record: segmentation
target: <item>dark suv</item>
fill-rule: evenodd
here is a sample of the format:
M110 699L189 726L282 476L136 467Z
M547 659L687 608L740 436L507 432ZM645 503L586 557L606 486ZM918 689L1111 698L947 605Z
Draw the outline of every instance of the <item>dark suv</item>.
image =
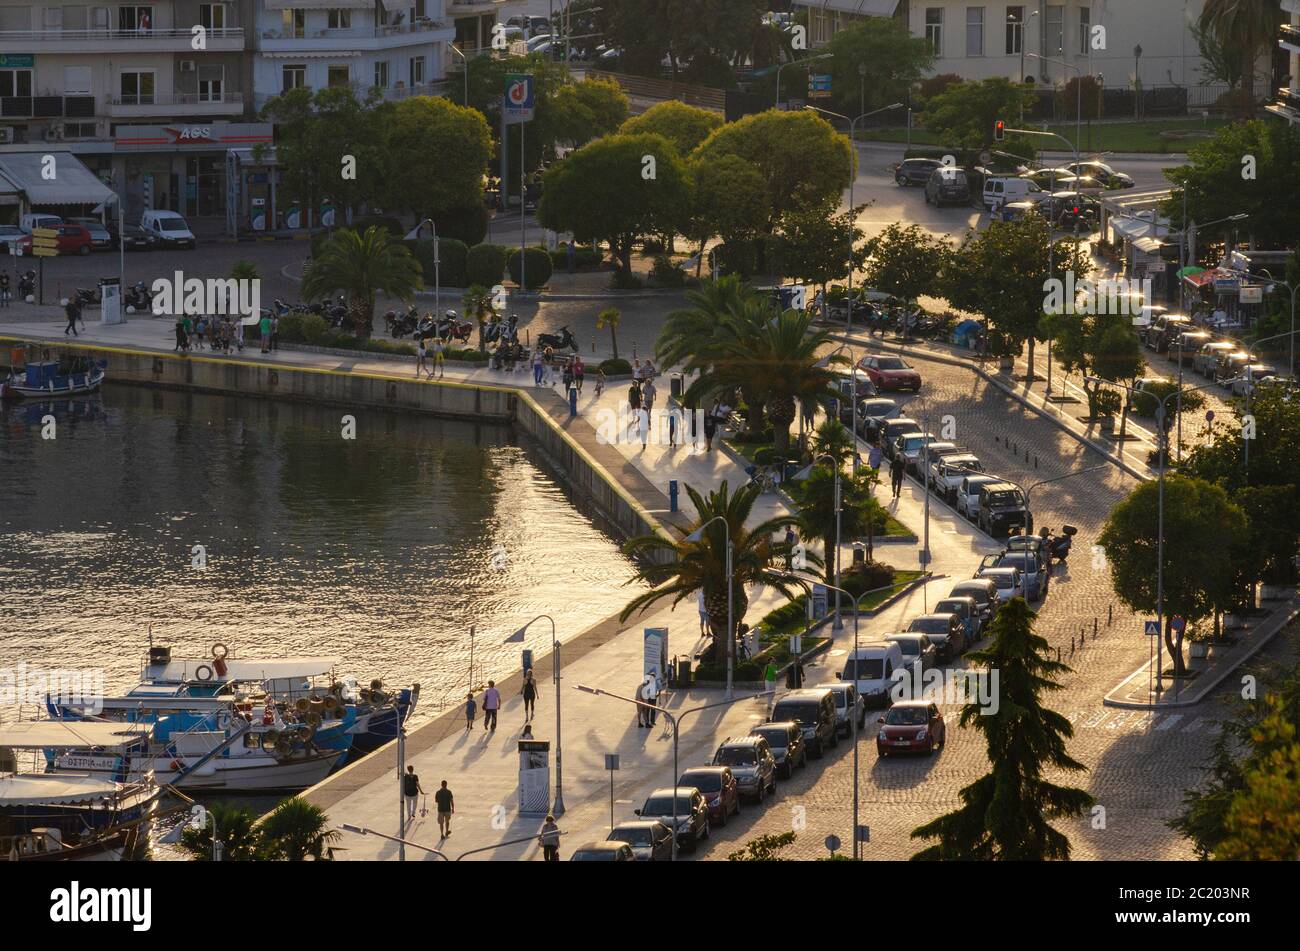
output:
M913 618L905 633L925 633L936 646L939 663L948 663L961 654L965 647L965 632L966 626L964 618L954 612L926 614Z
M703 793L698 788L678 786L676 790L677 802L676 806L677 822L676 839L679 846L694 846L709 837L709 807ZM655 789L647 798L641 809L636 810L635 814L643 819L657 819L672 828L674 787Z
M980 498L978 518L979 527L988 534L995 537L1021 533L1022 526L1026 534L1033 533L1032 513L1028 512L1023 494L1018 487L1010 483L996 483L986 486Z
M896 183L903 186L910 185L924 185L935 170L943 166L941 160L930 158L912 158L903 160L897 167L895 177Z
M740 796L738 784L731 770L724 766L703 766L686 769L678 778L679 787L697 787L704 795L709 808L711 824L724 827L730 814L740 812Z
M795 720L762 724L753 728L750 735L761 737L767 741L775 761L778 775L784 779L790 778L795 767L803 767L807 765L807 751L800 726Z
M925 185L925 203L941 207L946 203L969 204L970 192L968 179L964 169L946 166L933 170Z
M733 739L729 738L722 743L715 754L711 765L718 767L728 767L735 778L740 796L749 795L760 804L769 793L776 793L776 762L764 738L752 735Z
M834 747L838 744L838 728L835 699L829 688L806 688L787 692L774 706L769 722L792 720L798 721L802 729L805 744L814 756L820 758L826 749Z

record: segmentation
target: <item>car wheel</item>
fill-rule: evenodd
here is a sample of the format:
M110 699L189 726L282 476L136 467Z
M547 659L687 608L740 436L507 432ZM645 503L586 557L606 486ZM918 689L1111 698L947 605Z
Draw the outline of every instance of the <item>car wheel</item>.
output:
M725 807L721 813L720 817L717 823L719 827L723 827L726 825L728 817L728 811Z
M905 176L901 174L896 174L896 183L900 186L906 186L907 180Z
M90 245L83 245L79 250L79 254L84 256L89 254L91 250Z
M931 736L927 751L927 755L932 756L936 753L939 745L936 737Z

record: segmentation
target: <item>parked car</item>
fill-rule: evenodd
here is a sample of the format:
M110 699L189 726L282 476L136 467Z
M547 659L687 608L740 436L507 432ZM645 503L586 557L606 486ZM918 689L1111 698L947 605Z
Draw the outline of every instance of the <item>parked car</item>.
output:
M614 826L607 837L607 841L616 841L626 843L632 851L636 861L670 861L672 857L672 842L671 830L667 824L658 820L634 820L622 822Z
M1214 381L1226 388L1230 386L1230 382L1244 373L1246 367L1254 363L1254 358L1249 352L1241 350L1220 354L1214 373Z
M900 411L896 402L887 398L876 397L860 401L858 409L858 416L859 434L870 440L874 438L885 421L897 417Z
M1021 221L1032 215L1042 215L1042 210L1038 202L1027 200L1020 200L1005 203L999 207L999 220L1006 222L1014 222Z
M11 254L10 245L18 244L23 255L31 254L32 236L17 226L7 225L0 225L0 243L5 246L0 250L5 254Z
M760 737L767 741L776 764L778 776L785 779L790 778L795 768L804 768L807 764L807 748L804 742L802 728L798 722L793 720L758 724L751 731L751 735Z
M897 633L885 635L885 640L897 644L901 650L905 663L918 670L921 675L938 664L938 650L926 634L914 633Z
M1000 604L998 596L996 583L989 579L978 578L957 583L951 590L948 597L970 597L976 601L980 615L980 623L981 631L986 630L988 625L992 620Z
M982 631L981 614L978 604L972 596L952 596L936 601L932 614L954 614L963 621L963 651L979 639Z
M997 588L997 594L999 602L1005 602L1021 594L1021 578L1019 570L1013 567L989 567L980 569L977 577L993 581Z
M935 462L945 458L961 455L968 452L967 448L943 439L929 442L921 447L913 461L913 468L918 480L925 478L926 472ZM935 491L933 484L930 491Z
M1145 346L1149 349L1159 353L1166 353L1171 343L1182 333L1192 329L1191 319L1185 315L1166 313L1152 319L1143 336Z
M994 537L1005 536L1019 531L1024 525L1027 533L1033 530L1032 514L1027 511L1023 494L1014 484L1004 482L985 486L980 496L977 520L981 530Z
M1057 167L1055 168L1042 168L1023 174L1021 177L1033 182L1037 187L1049 193L1059 192L1058 183L1063 179L1073 177L1073 171L1065 168Z
M153 235L146 231L137 224L127 223L123 230L122 240L127 251L143 251L152 250L158 245L158 241Z
M1094 176L1088 175L1072 175L1061 178L1057 184L1057 190L1062 191L1076 192L1088 196L1097 196L1106 190L1102 182Z
M1107 189L1122 189L1134 187L1134 179L1126 173L1118 172L1106 163L1095 160L1087 160L1074 163L1069 163L1064 167L1074 174L1090 176L1100 182Z
M812 755L820 759L827 748L834 748L838 742L835 701L830 690L824 686L790 691L777 700L767 721L776 722L791 720L797 721L802 728L805 744Z
M607 840L599 842L590 842L576 848L570 857L570 861L585 862L589 861L602 862L632 862L636 860L634 852L628 843L617 840Z
M1050 574L1041 554L1037 551L1023 550L1008 550L999 557L997 567L1004 568L1008 567L1018 569L1029 600L1038 600L1047 596L1050 579Z
M987 209L1002 206L1010 202L1026 200L1040 201L1048 194L1036 184L1028 179L1012 176L992 176L985 179L983 185L983 206Z
M941 207L946 203L968 204L970 200L970 190L969 181L964 169L947 166L943 166L932 171L925 185L925 202Z
M900 646L890 641L879 641L862 645L850 651L843 670L837 675L838 679L853 683L866 704L874 706L889 706L892 701L892 688L895 682L895 675L898 670L907 668Z
M196 247L196 238L184 217L174 211L162 210L147 210L142 215L140 225L145 231L154 236L161 247L182 247L192 249Z
M1060 230L1078 230L1084 233L1090 233L1098 228L1101 215L1101 205L1095 197L1076 191L1062 189L1054 191L1040 205L1040 209L1053 223Z
M919 422L908 417L896 417L885 422L879 432L881 447L886 457L893 459L898 440L901 436L921 433L921 426Z
M881 726L877 736L877 750L880 758L900 752L925 752L931 755L944 746L946 739L945 725L936 703L921 700L911 700L897 703L877 721Z
M1221 354L1235 352L1240 345L1235 341L1227 340L1217 340L1202 345L1193 359L1193 370L1208 378L1213 377Z
M853 682L840 682L823 685L833 692L836 705L837 728L842 736L850 736L853 730L853 721L856 719L859 732L865 728L865 705Z
M715 754L712 762L714 766L724 766L729 768L736 781L738 796L748 795L760 804L768 794L775 792L776 762L765 740L761 737L750 735L724 741Z
M966 624L964 619L956 613L938 613L937 608L935 613L924 614L912 619L905 633L923 633L936 648L938 663L947 663L960 656L965 647Z
M59 254L76 254L85 255L91 253L93 241L91 234L88 229L80 225L66 223L57 226L57 250Z
M1232 382L1231 387L1231 393L1235 396L1244 397L1253 394L1257 386L1262 382L1277 376L1277 372L1271 367L1261 364L1250 364L1241 369L1242 377Z
M108 249L116 246L116 236L100 220L93 218L69 218L66 223L79 225L83 227L90 233L92 249Z
M709 837L709 809L703 794L699 789L678 786L676 790L677 838L679 847L693 847ZM654 790L635 814L644 819L658 819L671 827L674 810L674 787L667 787Z
M1169 346L1167 352L1170 359L1183 366L1191 365L1202 347L1213 339L1209 331L1187 329L1180 332Z
M902 161L895 169L895 181L899 186L916 185L925 185L932 173L937 169L943 167L943 163L939 159L923 158L910 158Z
M686 769L678 778L678 786L698 788L704 795L709 808L711 825L724 826L729 816L740 811L740 793L737 779L728 766L700 766Z
M967 475L962 480L956 492L956 505L958 512L974 522L978 518L979 508L979 501L983 493L984 488L990 485L1002 484L1002 480L995 476L989 475Z
M923 451L928 444L939 442L938 437L931 433L913 432L900 435L895 443L893 456L897 457L901 456L904 461L906 470L910 474L918 474L918 464Z
M60 216L41 213L28 213L22 215L19 222L19 228L29 235L37 228L46 229L56 228L65 222Z
M871 381L879 391L899 391L908 389L918 393L922 384L921 374L900 357L887 355L866 355L859 360L858 366L866 372Z
M969 452L957 452L940 455L931 462L930 469L931 490L941 495L951 504L957 503L959 487L971 476L972 472L980 472L984 468L977 456Z

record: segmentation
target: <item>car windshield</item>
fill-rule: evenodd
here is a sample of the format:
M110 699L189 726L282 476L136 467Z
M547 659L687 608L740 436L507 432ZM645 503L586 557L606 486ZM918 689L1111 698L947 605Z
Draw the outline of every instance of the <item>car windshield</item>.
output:
M663 816L671 816L673 812L673 798L670 794L662 796L653 796L647 800L641 811L641 815L654 817ZM691 807L691 797L687 795L678 795L677 812L679 816L689 814Z
M651 829L647 827L620 827L615 828L606 838L611 841L621 841L633 846L649 846L653 842Z
M1022 506L1022 498L1018 490L999 490L986 493L991 506Z
M715 758L716 765L737 766L752 766L757 762L757 755L753 747L723 747L718 752Z
M899 646L903 654L910 656L920 654L920 644L919 639L911 638L903 638L895 641Z
M1015 579L1012 573L1001 573L990 575L991 578L1000 589L1008 589L1014 587Z
M179 219L160 219L159 226L161 230L174 232L177 231L186 231L188 229L184 221Z
M885 719L886 725L906 725L911 726L928 724L928 708L919 707L893 706L887 713Z
M699 789L703 792L716 792L722 789L722 779L720 773L710 771L698 773L689 772L682 775L679 779L679 786L692 786Z
M619 857L617 851L604 849L598 850L580 850L575 852L572 857L572 861L618 861Z
M760 736L766 740L772 749L782 749L788 746L789 742L789 735L786 729L783 728L779 729L759 729L754 731L754 734Z
M847 704L847 692L842 690L837 690L833 692L837 708L845 708Z
M916 618L909 624L909 630L915 631L928 634L935 633L947 633L949 626L949 621L945 618Z
M867 658L847 661L843 674L843 679L850 680L880 680L883 675L883 658Z
M1011 567L1023 570L1027 568L1032 571L1036 568L1036 559L1032 559L1027 552L1011 552L1006 554L1000 559L999 567Z
M881 358L876 361L876 368L882 370L904 370L911 368L903 360L896 358Z
M988 590L982 587L961 588L955 589L951 593L955 596L959 595L973 597L978 603L987 601L988 597Z
M968 612L970 605L960 601L954 600L941 600L935 604L935 610L937 613L946 612L960 615L964 615Z
M813 703L804 702L800 703L784 703L778 703L773 712L773 719L786 720L796 720L804 725L811 725L816 723L819 715L818 706Z

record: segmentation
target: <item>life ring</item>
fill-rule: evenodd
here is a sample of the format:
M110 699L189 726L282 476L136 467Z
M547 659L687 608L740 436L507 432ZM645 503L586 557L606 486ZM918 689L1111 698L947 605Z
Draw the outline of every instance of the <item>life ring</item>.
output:
M195 669L194 676L197 681L204 682L208 682L212 680L214 675L213 667L207 664L201 664Z
M324 699L324 709L333 711L341 705L339 698L331 694Z
M228 648L223 642L215 642L211 648L211 654L214 659L222 660L228 657Z
M273 748L277 746L281 738L281 731L274 729L265 731L262 735L262 740L261 744L264 749L269 747Z
M218 729L224 732L230 728L232 721L232 717L229 711L223 710L218 712L216 720Z

